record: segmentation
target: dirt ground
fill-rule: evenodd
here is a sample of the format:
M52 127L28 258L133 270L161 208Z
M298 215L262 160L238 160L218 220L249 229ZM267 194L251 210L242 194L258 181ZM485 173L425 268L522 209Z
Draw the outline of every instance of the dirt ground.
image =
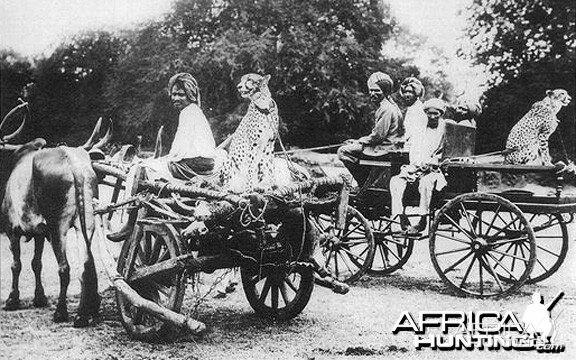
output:
M171 343L153 344L132 340L122 326L115 307L114 290L110 288L99 261L100 291L103 296L101 321L92 327L81 329L73 328L71 322L56 324L52 321L58 290L58 279L54 256L49 246L45 248L43 277L50 306L42 309L32 308L34 281L31 265L33 243L22 244L23 267L20 286L24 307L17 311L0 310L0 359L7 359L239 359L372 359L389 358L412 359L479 359L563 359L576 359L576 223L569 224L570 247L567 259L558 272L548 279L535 285L524 285L519 292L507 298L484 300L454 296L440 280L430 261L426 240L416 243L414 253L404 268L390 276L376 277L366 275L351 287L351 291L345 295L339 295L316 285L309 304L299 316L285 324L259 318L249 306L241 287L224 299L215 299L210 296L200 305L198 319L208 324L208 332L202 337L183 336ZM561 290L567 294L554 310L558 333L557 343L566 344L566 351L560 354L539 354L535 352L472 350L450 351L416 350L412 342L413 334L408 332L392 333L392 328L402 312L407 311L417 315L421 311L439 310L484 311L513 311L521 316L535 290L541 292L547 302ZM74 234L70 234L68 250L72 271L69 293L69 309L72 319L79 302L79 266ZM7 238L0 236L0 297L3 305L10 291L11 271L11 255ZM208 274L201 277L200 294L204 293L217 274ZM183 313L190 312L195 299L193 290L188 288Z

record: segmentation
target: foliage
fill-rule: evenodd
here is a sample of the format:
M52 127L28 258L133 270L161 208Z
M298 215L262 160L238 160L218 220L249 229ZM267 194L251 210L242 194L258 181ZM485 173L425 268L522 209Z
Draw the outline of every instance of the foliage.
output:
M419 69L405 57L395 57L382 53L382 44L404 34L406 30L398 26L385 3L379 0L176 0L172 11L159 21L143 24L133 30L115 34L101 31L80 34L62 44L48 57L40 58L32 65L22 63L22 71L3 60L2 77L2 105L14 106L16 91L32 77L37 85L31 101L35 127L29 129L29 136L42 136L52 143L63 141L77 145L85 139L98 117L111 117L115 123L115 142L132 142L137 135L144 135L144 145L151 146L158 127L165 125L168 139L176 131L177 114L170 105L166 87L169 77L178 72L190 72L196 77L201 87L202 107L208 117L218 142L233 132L246 109L246 104L237 94L236 85L241 75L252 72L273 75L269 86L278 105L283 124L281 132L286 143L303 146L333 143L366 134L371 127L373 106L368 101L366 81L371 72L380 71L390 74L397 84L407 76L421 76ZM422 79L430 95L440 88L443 94L451 90L440 71ZM24 74L23 79L5 82L11 72ZM439 61L438 68L446 65Z
M509 130L529 109L534 102L544 98L546 89L565 88L572 96L576 95L575 71L576 63L576 3L571 0L474 0L467 10L469 22L467 33L471 41L471 49L462 50L461 55L473 59L475 63L486 65L492 76L490 80L491 87L486 94L484 113L480 119L478 127L481 151L503 148ZM555 138L551 139L551 145L556 148L557 158L563 157L566 151L573 159L576 152L574 102L568 107L560 111L558 117L561 122Z
M365 88L366 79L371 72L378 70L389 73L397 82L410 75L419 75L418 69L407 65L405 60L384 57L381 53L382 43L391 37L396 24L385 5L375 0L312 0L265 0L250 2L239 0L218 1L198 0L187 1L181 0L174 3L174 9L163 21L151 24L140 32L118 64L112 85L107 91L108 99L114 99L124 111L120 112L123 131L132 132L144 121L146 128L156 129L162 124L174 128L175 115L169 111L164 87L170 75L183 71L192 73L198 80L201 87L203 107L219 140L234 130L245 108L236 92L236 83L241 75L251 72L273 75L270 86L286 128L285 141L300 145L316 145L334 142L365 133L370 127L370 110ZM140 93L148 97L148 102L141 103ZM155 131L144 134L150 141Z
M469 23L466 33L471 40L472 47L469 55L478 64L485 64L493 75L492 82L496 83L500 80L506 80L519 76L525 68L536 62L566 58L574 59L576 48L576 7L573 0L474 0L467 10Z
M1 119L5 116L8 111L18 104L17 99L23 96L22 92L24 87L31 81L32 71L30 62L28 61L11 50L0 50L0 99Z
M80 143L87 137L98 117L109 115L102 112L105 107L103 94L107 81L107 75L111 72L124 48L125 44L123 40L107 32L87 32L76 36L69 42L59 46L50 57L41 59L37 62L34 74L36 85L35 95L32 102L33 108L33 114L40 118L35 129L37 136L43 136L54 142L66 140L75 145Z

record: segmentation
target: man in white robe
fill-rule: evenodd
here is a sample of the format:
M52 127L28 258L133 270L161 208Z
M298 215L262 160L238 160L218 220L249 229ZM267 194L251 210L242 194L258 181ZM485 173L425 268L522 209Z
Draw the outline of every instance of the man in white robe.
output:
M193 76L187 73L180 73L175 75L169 80L168 87L169 96L174 107L180 111L178 127L168 155L155 159L145 160L131 168L127 176L125 195L131 196L138 167L144 167L149 178L164 178L168 180L177 179L188 180L198 175L208 175L212 173L215 165L216 148L214 138L208 122L200 107L201 99L198 85ZM121 241L128 237L132 231L137 215L136 211L132 210L129 214L129 218L126 224L120 231L107 235L111 241Z

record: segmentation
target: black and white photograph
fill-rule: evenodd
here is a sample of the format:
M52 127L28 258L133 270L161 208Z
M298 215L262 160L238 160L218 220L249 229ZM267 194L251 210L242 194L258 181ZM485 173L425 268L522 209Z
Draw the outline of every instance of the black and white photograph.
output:
M325 359L575 359L576 351L576 2L569 0L1 0L0 5L0 359L12 360Z

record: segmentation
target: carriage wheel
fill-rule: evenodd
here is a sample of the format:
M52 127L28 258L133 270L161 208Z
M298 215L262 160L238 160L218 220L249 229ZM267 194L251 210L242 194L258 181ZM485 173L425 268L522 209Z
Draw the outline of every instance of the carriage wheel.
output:
M451 200L441 208L431 228L429 248L433 265L444 282L458 294L482 297L507 295L515 291L525 283L533 269L536 257L536 245L534 233L528 221L518 207L509 201L499 196L481 193L462 194ZM516 245L527 249L522 253L516 253L512 250ZM504 282L503 278L512 279Z
M414 245L414 239L403 236L398 232L393 232L393 227L394 221L384 216L371 221L375 244L375 253L371 268L367 271L371 274L385 275L390 274L399 269L407 262L412 253Z
M335 225L336 221L335 217L335 213L327 214L312 214L313 222L320 232L320 250L315 255L316 260L328 270L333 277L340 281L350 283L356 281L369 269L374 257L375 246L374 239L369 222L359 211L348 205L344 229L338 230Z
M298 315L306 306L309 301L314 287L313 270L304 266L299 265L291 266L259 266L253 265L241 268L241 275L244 291L248 301L252 308L260 315L279 320L288 320Z
M543 280L549 277L557 271L565 259L567 254L569 242L567 228L561 215L557 214L525 214L530 223L535 235L537 256L534 267L526 283L532 284ZM511 244L506 246L506 250L523 255L529 251L525 244ZM508 281L512 280L503 273L504 280Z
M118 272L127 279L134 270L146 265L150 265L176 257L182 254L182 249L177 237L177 233L173 226L168 224L150 224L146 223L137 225L130 239L125 242L118 260ZM139 309L126 300L123 295L118 292L116 294L117 307L121 316L122 324L129 334L135 338L147 341L155 341L172 336L176 333L176 329ZM182 304L185 288L185 277L183 271L157 279L140 281L129 284L141 296L178 313Z

